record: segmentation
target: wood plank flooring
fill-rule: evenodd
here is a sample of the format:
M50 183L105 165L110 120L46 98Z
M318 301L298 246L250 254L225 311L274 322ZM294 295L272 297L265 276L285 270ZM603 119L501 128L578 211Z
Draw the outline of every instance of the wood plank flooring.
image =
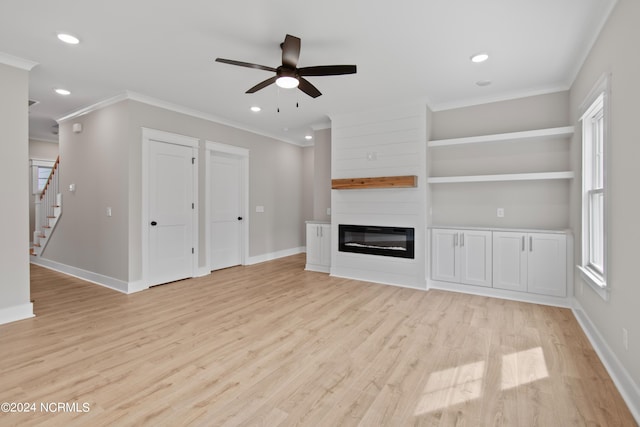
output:
M304 254L253 266L229 268L206 277L167 284L134 295L125 295L32 265L32 296L37 317L0 326L0 402L35 402L38 406L32 413L0 413L0 426L21 425L101 426L105 425L210 426L635 426L634 420L570 310L441 291L426 292L329 277L320 273L304 272ZM43 412L40 403L76 403L75 411Z

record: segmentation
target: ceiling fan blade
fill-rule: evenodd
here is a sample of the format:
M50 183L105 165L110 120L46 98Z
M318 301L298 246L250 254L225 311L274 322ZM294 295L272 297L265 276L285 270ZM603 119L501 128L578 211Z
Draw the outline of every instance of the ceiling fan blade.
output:
M298 88L305 93L313 98L316 98L323 94L313 85L307 80L301 77L299 77L299 83Z
M301 76L322 76L335 75L354 74L358 71L356 65L329 65L325 66L316 66L299 68L297 73Z
M244 93L254 93L272 84L277 80L278 76L274 76L261 82L248 90Z
M216 58L215 62L225 63L227 64L239 66L251 68L263 70L265 71L276 72L276 69L272 67L269 67L261 65L244 62L227 59L221 58Z
M287 34L285 38L284 42L282 46L282 65L289 68L295 69L297 65L300 53L301 43L301 39L297 37Z

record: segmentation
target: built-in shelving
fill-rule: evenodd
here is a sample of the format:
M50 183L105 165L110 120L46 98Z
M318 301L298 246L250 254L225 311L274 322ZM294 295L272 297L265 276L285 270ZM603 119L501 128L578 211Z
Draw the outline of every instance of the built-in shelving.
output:
M456 183L479 182L515 181L537 180L574 179L574 173L570 171L562 171L560 172L525 173L509 174L486 175L466 176L434 177L428 178L428 183L432 184L445 183Z
M563 139L571 136L574 132L574 126L560 127L525 131L506 133L478 136L467 137L437 140L428 141L428 147L440 147L464 144L472 144L496 142L510 142L529 141L539 139L555 139L553 138Z
M574 132L574 126L558 127L488 135L436 140L428 141L428 147L434 148L470 144L478 144L496 142L503 142L512 143L528 141L545 140L568 140ZM575 177L573 171L558 171L556 172L516 173L504 174L496 174L440 177L428 177L428 184L454 183L487 182L514 181L553 180L571 179Z

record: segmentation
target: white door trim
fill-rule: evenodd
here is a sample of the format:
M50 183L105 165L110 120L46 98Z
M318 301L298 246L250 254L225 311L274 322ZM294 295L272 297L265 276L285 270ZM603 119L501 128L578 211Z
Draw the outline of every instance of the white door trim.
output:
M215 142L205 141L206 154L205 165L205 217L206 255L207 271L211 272L211 256L212 252L211 231L210 223L212 218L211 203L211 154L216 152L235 155L240 157L242 182L241 185L242 193L241 197L242 203L242 215L243 219L241 229L242 241L241 264L246 265L249 258L249 150L241 147Z
M141 184L141 251L142 271L141 286L136 286L136 291L148 288L151 284L149 280L149 238L148 225L150 220L149 213L149 184L148 180L149 166L149 150L150 142L153 141L185 146L193 148L193 155L195 159L193 178L193 189L197 204L198 186L198 155L199 139L173 133L142 127L142 151ZM192 277L197 276L198 252L198 205L193 211L193 242L195 253L193 259Z

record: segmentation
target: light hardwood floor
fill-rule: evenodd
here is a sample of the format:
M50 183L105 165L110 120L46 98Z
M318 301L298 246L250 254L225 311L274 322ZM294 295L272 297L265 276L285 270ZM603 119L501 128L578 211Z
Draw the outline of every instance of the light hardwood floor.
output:
M230 268L205 277L160 286L137 294L125 295L32 265L32 296L37 317L0 326L0 402L66 402L90 405L87 413L46 413L0 413L0 425L99 425L236 426L242 425L365 426L634 426L635 422L570 310L441 291L420 291L335 278L320 273L304 272L304 254L253 266Z

